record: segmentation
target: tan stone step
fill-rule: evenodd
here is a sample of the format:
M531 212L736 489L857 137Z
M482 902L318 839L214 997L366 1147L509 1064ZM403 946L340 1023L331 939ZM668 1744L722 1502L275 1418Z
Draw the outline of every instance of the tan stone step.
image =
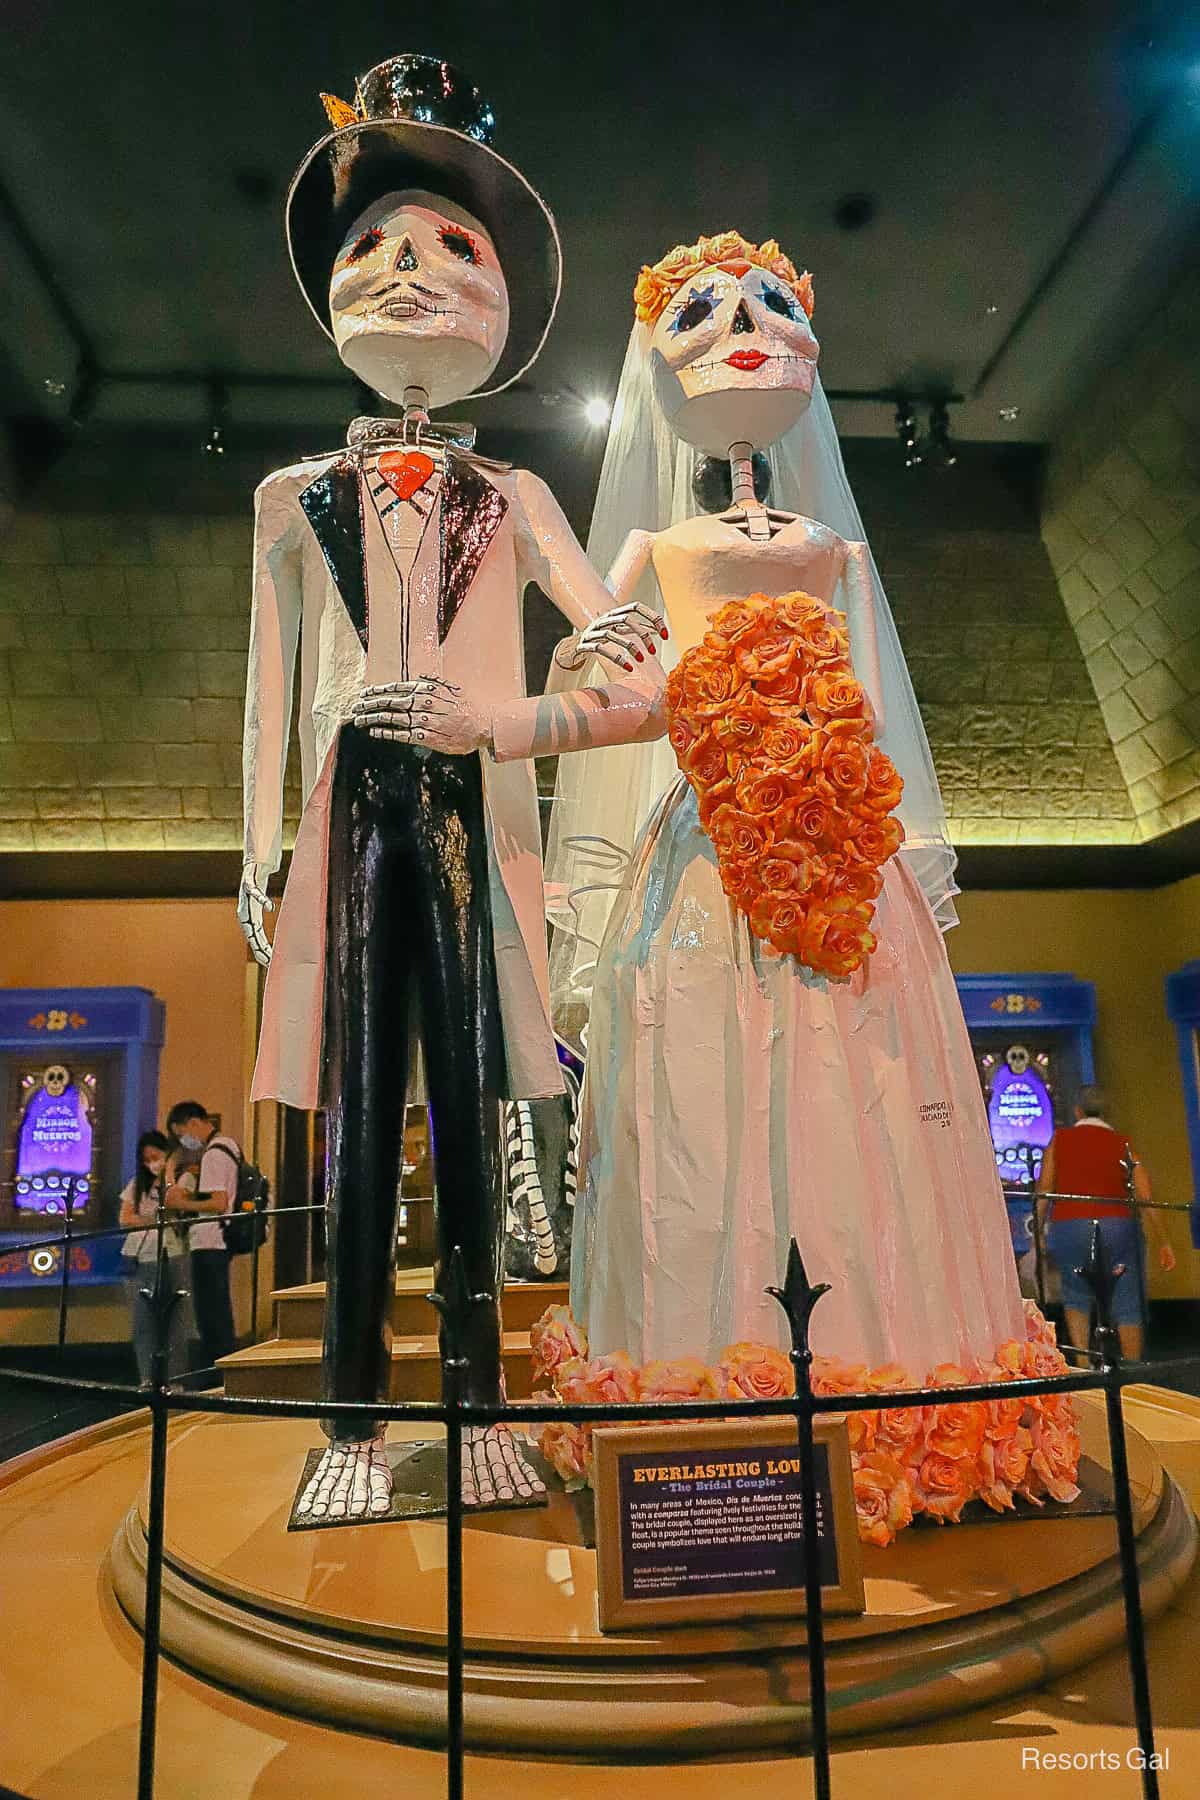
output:
M234 1353L219 1363L226 1393L232 1397L317 1399L320 1393L321 1345L317 1338L291 1339L276 1338ZM441 1374L436 1333L399 1336L392 1338L391 1399L439 1400L441 1396ZM528 1330L504 1332L503 1353L506 1387L510 1398L527 1398L533 1389Z
M325 1283L315 1283L273 1291L276 1336L281 1339L320 1339L324 1331ZM436 1330L437 1316L425 1297L435 1283L431 1266L399 1270L396 1277L396 1295L392 1310L392 1331L398 1336L420 1337ZM504 1325L508 1330L527 1332L549 1304L567 1304L568 1282L558 1280L545 1282L505 1282L502 1305Z

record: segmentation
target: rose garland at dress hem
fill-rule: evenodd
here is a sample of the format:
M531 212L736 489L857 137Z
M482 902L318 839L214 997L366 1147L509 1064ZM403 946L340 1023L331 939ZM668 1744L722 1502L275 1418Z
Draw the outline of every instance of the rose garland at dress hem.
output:
M818 1396L878 1392L880 1408L847 1414L859 1535L864 1542L885 1547L920 1513L940 1523L957 1523L967 1502L976 1498L996 1512L1013 1509L1017 1495L1038 1506L1048 1498L1066 1504L1076 1498L1080 1443L1070 1394L888 1409L884 1395L921 1385L898 1363L870 1369L819 1356L813 1362L813 1387ZM550 1306L531 1330L531 1348L537 1380L548 1383L556 1398L579 1405L781 1398L795 1391L790 1358L772 1347L746 1342L728 1345L715 1366L691 1356L636 1366L623 1351L589 1359L587 1336L566 1306ZM925 1386L941 1387L1069 1373L1052 1326L1032 1301L1025 1301L1026 1339L1001 1343L992 1361L967 1369L947 1363L930 1370ZM569 1489L591 1484L592 1427L554 1422L531 1428L531 1436Z

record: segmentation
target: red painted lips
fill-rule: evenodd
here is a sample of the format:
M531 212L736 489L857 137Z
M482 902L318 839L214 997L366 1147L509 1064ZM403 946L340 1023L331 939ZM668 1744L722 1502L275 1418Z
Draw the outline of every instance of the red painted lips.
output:
M757 350L739 350L729 355L725 360L728 365L740 370L753 371L761 367L769 358L767 354Z

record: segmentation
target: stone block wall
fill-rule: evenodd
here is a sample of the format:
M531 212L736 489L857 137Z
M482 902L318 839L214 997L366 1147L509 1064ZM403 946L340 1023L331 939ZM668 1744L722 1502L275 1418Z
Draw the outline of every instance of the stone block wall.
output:
M294 458L298 444L271 442L206 459L196 443L106 437L87 433L32 490L0 535L0 850L234 850L241 842L241 728L250 589L250 494L264 471ZM893 442L847 444L848 467L886 582L928 730L957 842L1086 843L1128 838L1133 828L1131 806L1092 684L1037 528L1037 465L1029 458L967 446L953 472L906 474ZM546 473L579 534L584 534L596 470L581 459L552 468L553 439L540 433L526 442L487 446ZM533 592L525 608L530 685L539 685L563 621ZM286 801L291 825L300 805L294 746ZM538 768L543 792L554 780L549 761Z
M246 519L40 510L18 510L0 542L0 846L6 849L181 850L236 847L241 837L241 733L247 645L250 533ZM292 780L288 808L294 817L299 794Z
M1200 817L1200 245L1196 246L1162 305L1140 329L1120 361L1096 381L1057 439L1047 468L1042 535L1128 788L1139 837L1149 838Z
M1038 461L1027 453L1006 453L980 446L962 448L958 467L944 473L900 470L893 445L848 445L846 463L890 598L932 749L954 842L996 844L1090 844L1128 841L1134 832L1131 805L1086 666L1037 528Z

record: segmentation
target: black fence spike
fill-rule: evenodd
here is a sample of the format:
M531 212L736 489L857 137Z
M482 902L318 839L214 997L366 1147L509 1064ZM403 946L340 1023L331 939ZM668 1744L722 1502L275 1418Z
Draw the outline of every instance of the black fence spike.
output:
M770 1286L765 1291L778 1301L788 1320L794 1355L801 1355L806 1363L811 1360L809 1333L812 1312L820 1299L832 1290L829 1283L813 1284L809 1281L797 1240L793 1237L790 1241L783 1287Z

